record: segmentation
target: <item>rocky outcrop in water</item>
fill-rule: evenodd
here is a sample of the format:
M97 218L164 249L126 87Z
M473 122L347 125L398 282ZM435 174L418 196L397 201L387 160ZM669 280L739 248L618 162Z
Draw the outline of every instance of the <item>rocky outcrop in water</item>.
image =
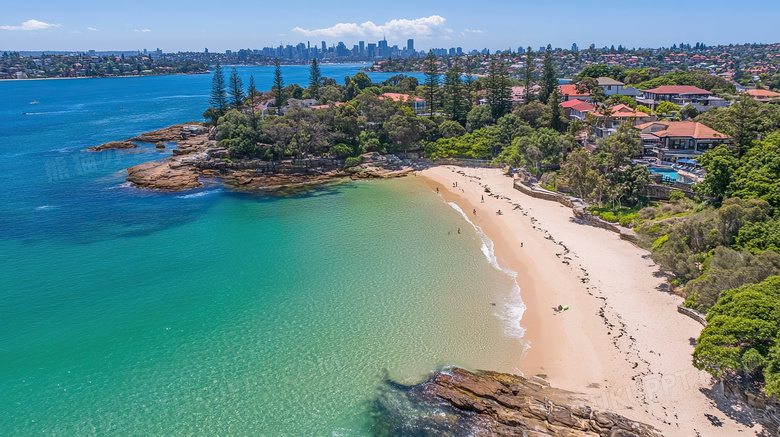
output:
M129 141L114 141L106 143L86 149L87 151L98 152L106 150L117 149L132 149L140 147L136 144L135 144L128 140Z
M663 437L660 432L649 425L606 411L597 411L586 405L575 394L553 388L540 378L525 378L514 375L494 372L471 372L456 368L451 370L435 372L426 382L410 387L397 386L382 393L373 410L376 430L378 434L399 435L491 436L564 437Z

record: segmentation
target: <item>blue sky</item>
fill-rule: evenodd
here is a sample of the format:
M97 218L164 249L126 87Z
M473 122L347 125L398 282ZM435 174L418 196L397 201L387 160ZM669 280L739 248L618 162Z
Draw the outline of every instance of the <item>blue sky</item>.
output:
M776 19L780 14L780 2L765 0L745 0L738 3L716 0L630 2L609 0L600 2L561 0L550 2L522 0L484 2L452 0L362 2L335 0L327 2L306 0L281 2L237 0L227 2L170 0L120 2L88 0L25 0L5 2L0 11L0 50L126 50L201 51L207 46L210 51L271 46L310 41L314 44L324 40L330 45L342 40L349 48L358 41L378 41L384 33L390 45L404 46L408 38L414 38L416 49L459 46L466 50L488 48L492 50L531 46L535 48L551 43L555 47L569 48L574 41L583 49L593 42L596 46L659 47L681 42L717 44L756 42L767 43L780 42L780 34L774 31Z

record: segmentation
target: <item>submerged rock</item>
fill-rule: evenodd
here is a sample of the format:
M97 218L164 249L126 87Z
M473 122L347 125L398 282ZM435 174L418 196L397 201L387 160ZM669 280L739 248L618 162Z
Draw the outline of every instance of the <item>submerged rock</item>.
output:
M374 432L379 435L508 436L545 437L663 437L660 432L651 426L608 411L597 411L586 405L574 393L552 388L544 380L494 372L471 372L458 368L436 371L427 381L407 388L390 382L380 394L372 409Z

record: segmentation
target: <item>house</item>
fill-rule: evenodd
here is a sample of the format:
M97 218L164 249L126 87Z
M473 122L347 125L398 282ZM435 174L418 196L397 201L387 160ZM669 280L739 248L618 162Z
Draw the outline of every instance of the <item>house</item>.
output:
M511 100L513 105L519 105L524 103L525 91L525 86L511 86L511 93L512 95ZM539 91L541 88L539 85L535 84L531 88L531 92L533 96L538 96Z
M384 93L377 98L382 99L389 99L399 103L403 104L407 103L414 107L415 111L423 110L426 106L426 102L425 99L415 96L405 94L397 93Z
M663 161L674 163L681 159L687 159L698 156L720 144L726 144L730 142L730 138L726 135L697 122L685 121L655 121L635 126L641 131L641 136L646 156L656 156Z
M780 98L780 93L767 90L757 89L748 90L743 93L746 94L760 102L768 102Z
M609 96L614 95L622 95L623 88L625 84L621 82L611 78L605 77L600 77L596 79L596 80L599 87L603 90L605 95Z
M591 100L591 96L589 92L585 91L581 93L578 91L576 85L572 84L565 84L563 85L559 85L558 88L559 93L561 102L577 99L585 101Z
M689 104L702 113L712 107L724 107L728 106L728 102L724 99L713 96L711 92L694 86L680 85L668 85L642 91L643 96L637 99L638 102L654 110L661 102L666 101L670 102L682 107Z
M618 126L626 122L630 122L634 126L656 121L657 117L634 109L624 104L620 104L595 111L594 114L597 118L598 122L594 128L596 137L608 136L616 132Z
M570 120L574 119L585 120L585 114L591 112L595 111L595 107L589 103L578 99L568 100L561 103L561 106L564 110L565 116Z
M334 107L338 107L343 103L336 101L328 104L322 105L318 105L310 106L310 109L326 109L330 107L331 105Z

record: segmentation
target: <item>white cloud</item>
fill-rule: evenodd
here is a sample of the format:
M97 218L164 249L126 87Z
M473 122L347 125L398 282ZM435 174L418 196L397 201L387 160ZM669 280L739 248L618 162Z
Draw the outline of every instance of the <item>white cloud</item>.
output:
M438 15L413 19L395 19L378 26L370 20L360 24L354 23L339 23L331 27L319 29L304 29L296 26L293 30L308 37L321 36L334 38L343 37L381 37L385 36L393 38L408 37L425 37L446 32L444 25L446 19Z
M87 30L92 31L99 32L99 29L98 29L91 27L87 27Z
M22 23L20 26L12 26L8 25L4 26L0 26L0 29L7 30L21 30L25 31L36 30L41 30L56 27L61 27L61 24L52 24L32 19Z
M133 32L137 32L146 33L151 32L151 30L145 28L145 29L138 30L140 29L134 29Z
M467 28L463 30L465 31L463 32L468 33L475 33L479 34L484 33L483 30L475 29L469 29Z

